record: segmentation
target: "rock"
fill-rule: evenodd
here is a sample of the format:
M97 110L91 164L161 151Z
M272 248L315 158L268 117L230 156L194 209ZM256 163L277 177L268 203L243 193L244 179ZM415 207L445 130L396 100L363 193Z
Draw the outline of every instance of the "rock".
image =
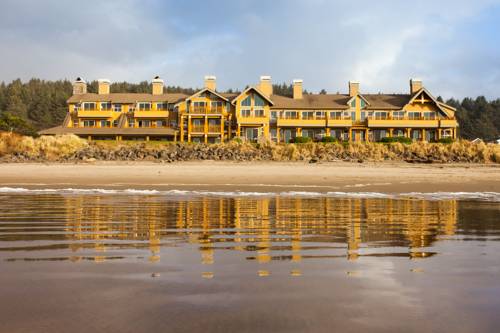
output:
M310 164L314 163L318 163L319 161L320 160L316 157L312 157L309 161L309 163L312 163Z

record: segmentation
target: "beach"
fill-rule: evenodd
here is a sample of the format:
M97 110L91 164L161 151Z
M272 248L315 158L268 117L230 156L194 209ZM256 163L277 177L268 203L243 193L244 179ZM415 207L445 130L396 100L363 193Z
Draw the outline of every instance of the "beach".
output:
M403 193L418 192L500 192L500 169L499 165L477 164L413 164L401 162L363 163L334 162L313 164L305 162L247 162L205 161L170 163L131 162L96 162L71 164L57 163L52 164L22 163L12 163L0 164L0 187L19 187L32 189L43 188L144 189L168 190L177 189L182 190L265 192L359 192Z

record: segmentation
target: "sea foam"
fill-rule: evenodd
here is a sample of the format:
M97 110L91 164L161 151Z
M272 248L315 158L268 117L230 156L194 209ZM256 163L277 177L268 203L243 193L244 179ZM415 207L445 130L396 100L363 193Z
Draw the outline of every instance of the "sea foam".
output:
M324 192L308 191L258 192L236 191L222 191L186 190L174 189L168 190L146 189L106 189L96 188L92 189L82 188L34 188L12 187L0 187L0 194L62 194L85 195L141 195L158 196L181 197L198 197L202 196L219 197L270 197L274 196L293 197L312 198L317 197L350 198L406 199L427 200L472 200L496 202L500 202L500 192L419 192L397 193L363 192Z

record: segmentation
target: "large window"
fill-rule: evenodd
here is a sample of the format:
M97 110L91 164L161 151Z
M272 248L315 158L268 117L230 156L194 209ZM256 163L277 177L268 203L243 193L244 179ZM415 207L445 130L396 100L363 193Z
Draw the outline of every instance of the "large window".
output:
M265 104L265 103L264 99L259 96L260 95L254 94L254 102L255 106L264 106Z
M246 97L241 103L242 106L251 106L251 97L250 95Z
M83 110L86 111L92 111L96 109L96 103L94 102L84 102L83 105Z
M138 106L139 111L150 111L151 109L151 103L147 102L140 102L139 101Z

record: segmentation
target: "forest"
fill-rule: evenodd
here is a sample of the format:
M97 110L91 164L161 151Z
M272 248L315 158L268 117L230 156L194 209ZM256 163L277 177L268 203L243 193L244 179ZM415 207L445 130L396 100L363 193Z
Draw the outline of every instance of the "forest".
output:
M16 132L27 135L36 135L36 131L42 129L60 125L65 117L67 111L66 100L72 95L72 83L67 80L49 81L38 79L32 79L25 83L18 79L8 83L0 82L0 130ZM489 100L482 96L474 98L450 99L445 102L457 109L456 116L460 125L459 134L461 138L472 140L476 138L481 138L486 141L491 141L500 138L500 98ZM151 91L150 82L144 81L139 83L116 82L111 84L111 92L127 92L146 93ZM286 96L292 96L292 88L291 84L273 84L274 93ZM166 86L166 92L192 94L197 90L192 88L183 88L176 86ZM91 81L88 86L88 92L97 92L97 81ZM325 94L326 92L323 88L320 93ZM230 90L226 92L237 92L237 90Z

